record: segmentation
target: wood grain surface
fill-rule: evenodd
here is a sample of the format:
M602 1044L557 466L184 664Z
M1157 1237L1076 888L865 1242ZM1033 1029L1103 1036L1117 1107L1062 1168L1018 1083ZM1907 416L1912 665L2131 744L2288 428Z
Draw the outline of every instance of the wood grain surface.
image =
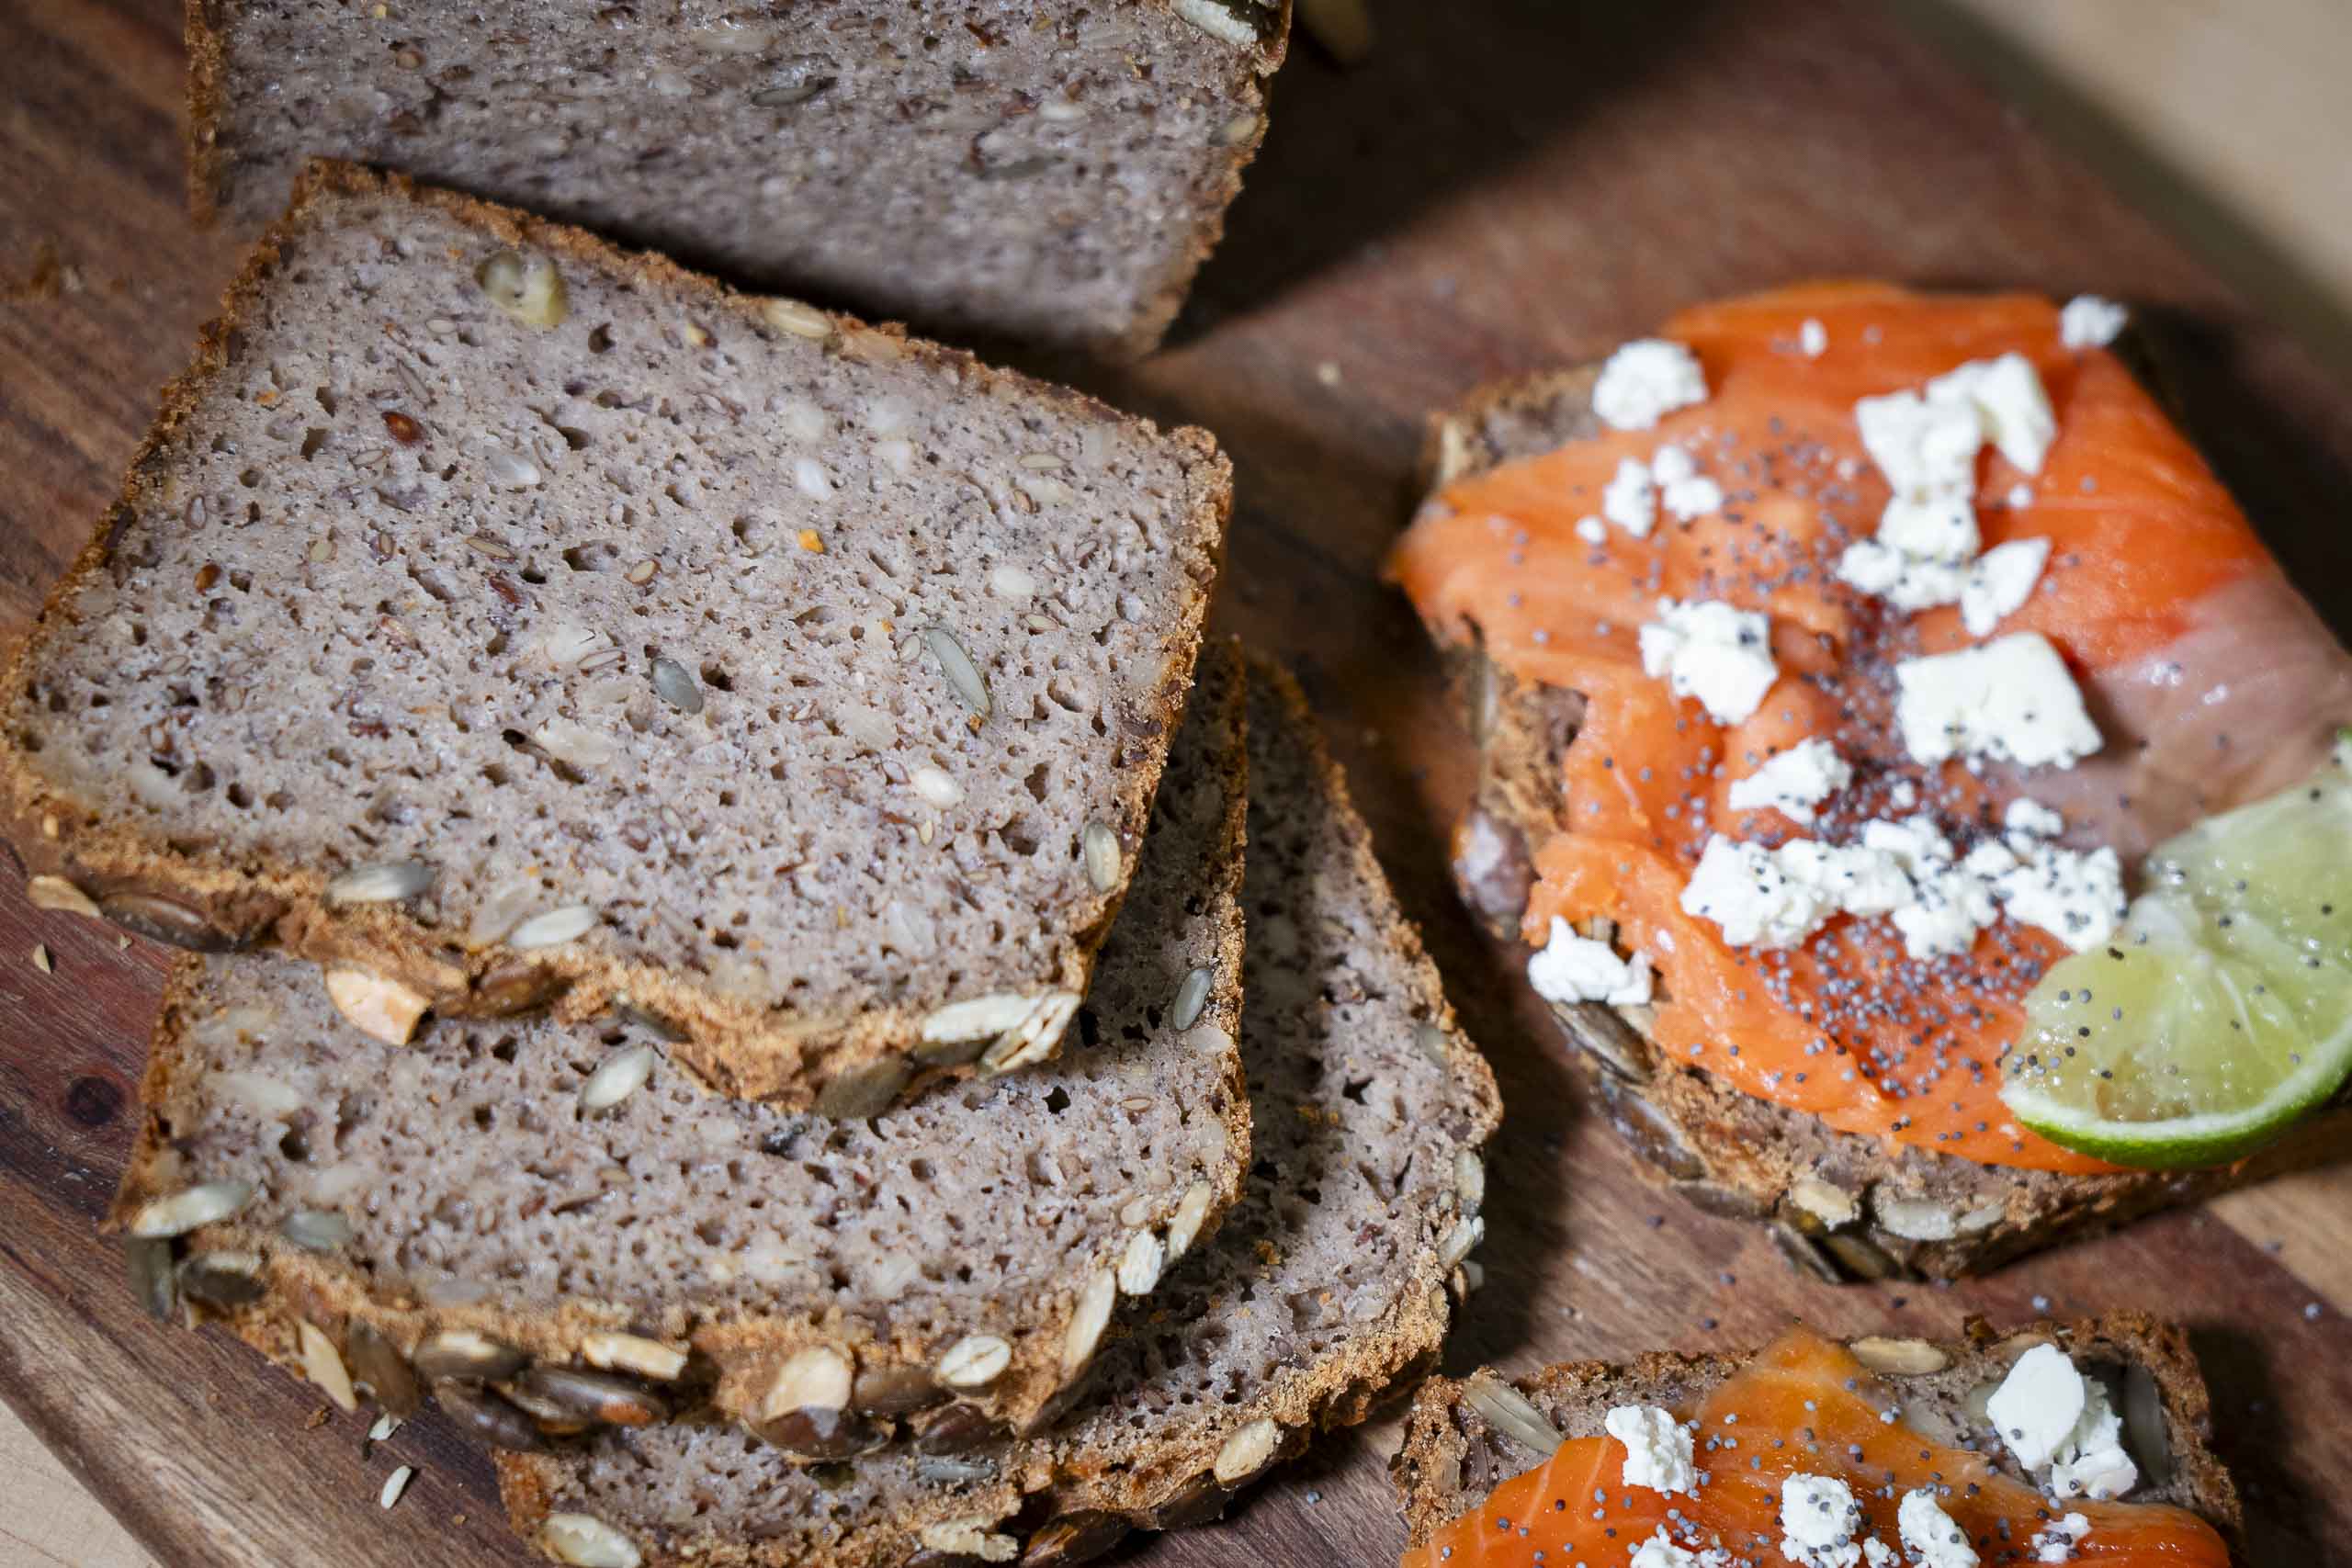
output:
M1537 0L1448 6L1387 0L1372 60L1344 73L1306 47L1276 85L1275 131L1169 350L1140 369L1090 381L1114 401L1215 429L1235 457L1240 491L1219 619L1298 662L1374 824L1381 851L1502 1080L1510 1116L1493 1159L1486 1274L1448 1352L1453 1367L1753 1343L1795 1314L1834 1330L1951 1334L1963 1317L2144 1306L2188 1321L2215 1390L2220 1447L2248 1491L2257 1564L2352 1561L2352 1166L2283 1181L1953 1287L1826 1287L1790 1273L1760 1235L1667 1201L1576 1100L1555 1029L1522 992L1518 956L1486 941L1454 903L1443 868L1443 829L1469 788L1469 754L1419 633L1378 567L1408 507L1424 413L1492 377L1591 356L1690 299L1821 274L2110 292L2155 321L2192 427L2339 629L2352 623L2352 534L2338 522L2352 469L2352 399L2251 309L1999 103L1872 6L1786 3L1583 7ZM486 1469L430 1416L363 1455L364 1417L314 1418L323 1403L217 1335L166 1332L140 1316L95 1225L124 1159L161 957L104 928L28 908L13 883L0 892L0 1394L164 1564L497 1564L528 1560L503 1533ZM170 0L6 0L0 30L0 620L19 625L84 536L232 266L235 237L191 231L180 203L178 8ZM1384 1473L1393 1422L1331 1438L1216 1527L1148 1542L1133 1554L1156 1564L1390 1562L1402 1540ZM397 1508L379 1510L377 1489L395 1462L421 1468Z

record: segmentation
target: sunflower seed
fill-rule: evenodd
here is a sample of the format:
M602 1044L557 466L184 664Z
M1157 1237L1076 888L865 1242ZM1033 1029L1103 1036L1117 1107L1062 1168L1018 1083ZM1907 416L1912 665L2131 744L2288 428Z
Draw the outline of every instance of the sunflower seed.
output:
M1882 1191L1873 1192L1872 1204L1878 1222L1890 1234L1907 1240L1935 1242L1951 1240L1957 1233L1957 1219L1951 1209L1930 1201Z
M928 1043L955 1043L998 1036L1020 1025L1035 1005L1035 998L1010 992L986 995L944 1004L929 1014L921 1025L922 1038Z
M356 1323L350 1326L346 1348L350 1368L356 1383L366 1386L389 1416L399 1420L413 1414L422 1406L423 1393L413 1371L392 1344L368 1324Z
M514 928L506 938L506 944L514 949L526 950L569 942L594 929L598 923L597 913L592 906L573 904L535 916Z
M1209 1182L1204 1180L1193 1183L1181 1200L1168 1227L1165 1247L1167 1262L1172 1263L1186 1254L1197 1237L1214 1196L1214 1190Z
M397 1468L388 1476L379 1493L379 1502L380 1508L388 1510L394 1506L406 1488L414 1472L413 1468L405 1464Z
M1947 1354L1925 1339L1865 1337L1850 1342L1848 1348L1858 1360L1873 1371L1894 1375L1928 1375L1941 1371L1950 1363Z
M171 945L200 953L232 952L245 944L243 941L215 927L204 914L176 900L158 895L134 891L107 894L97 902L100 913L107 919L131 932Z
M783 299L769 299L762 307L763 316L770 324L792 335L813 341L820 341L830 336L832 330L831 320L822 312L797 301Z
M656 694L672 708L691 715L702 713L706 700L698 682L684 666L670 659L657 655L650 660L650 681Z
M405 1045L413 1036L416 1026L430 1004L428 998L396 980L356 967L338 965L325 969L322 983L333 1004L345 1019L362 1032L390 1045Z
M1449 1272L1464 1259L1484 1236L1487 1224L1482 1217L1470 1216L1457 1224L1440 1250L1439 1262L1441 1272Z
M323 894L329 904L348 904L400 901L424 891L435 878L435 867L417 860L367 864L345 872L329 881Z
M688 1360L687 1353L650 1338L615 1331L594 1331L582 1337L579 1354L594 1368L622 1371L662 1382L674 1381L684 1370Z
M991 1335L973 1335L959 1340L941 1357L937 1367L939 1381L952 1388L969 1390L988 1386L1010 1367L1011 1347L1005 1340Z
M1860 1217L1860 1207L1853 1195L1818 1176L1807 1171L1798 1176L1789 1188L1788 1198L1797 1208L1829 1226L1836 1227L1850 1224Z
M1189 1030L1199 1019L1205 1007L1213 977L1211 970L1205 967L1198 967L1190 971L1180 984L1171 1007L1170 1027L1179 1032Z
M574 1568L639 1568L643 1558L636 1546L625 1536L590 1515L566 1512L550 1514L537 1531L537 1544L553 1559Z
M589 1076L579 1093L578 1107L582 1115L603 1112L620 1103L647 1082L659 1057L651 1045L636 1045L615 1051Z
M516 1389L548 1401L560 1411L612 1426L642 1427L668 1419L672 1410L664 1398L628 1380L610 1373L540 1364L527 1369L517 1381Z
M1026 1019L995 1041L980 1056L981 1067L990 1074L1003 1074L1032 1064L1051 1055L1081 1000L1075 992L1058 991L1046 993L1035 1000Z
M438 1382L454 1380L493 1381L509 1377L520 1371L528 1359L521 1350L500 1343L473 1329L458 1328L437 1331L420 1343L413 1358L415 1370L429 1381Z
M192 1187L166 1197L153 1200L139 1209L129 1224L130 1235L141 1238L169 1238L231 1217L248 1204L255 1194L253 1184L240 1180L219 1180Z
M1281 1438L1280 1426L1270 1418L1261 1418L1245 1425L1231 1435L1221 1447L1212 1465L1212 1473L1222 1485L1236 1485L1261 1472L1272 1460Z
M1164 1247L1159 1239L1149 1231L1139 1231L1133 1235L1124 1251L1117 1270L1119 1289L1130 1296L1141 1296L1148 1293L1156 1287L1165 1262Z
M989 693L981 672L957 638L945 627L934 626L921 632L922 639L939 665L943 674L958 701L984 722L990 716L992 706Z
M437 1402L462 1432L496 1448L521 1452L542 1451L548 1442L529 1416L509 1401L489 1390L466 1382L450 1382L437 1385L435 1392Z
M177 1307L177 1284L172 1260L172 1247L169 1239L132 1235L125 1237L124 1247L126 1269L132 1293L146 1314L159 1321L170 1321Z
M1065 1384L1074 1379L1089 1364L1108 1322L1118 1292L1115 1275L1106 1270L1094 1275L1082 1290L1065 1334L1060 1359L1060 1376Z
M1086 824L1081 836L1081 848L1086 873L1090 883L1098 892L1108 893L1119 886L1121 868L1120 846L1115 832L1105 824L1096 821Z
M1562 1434L1520 1393L1487 1370L1482 1369L1464 1382L1464 1397L1497 1431L1546 1456L1561 1446Z
M324 1392L333 1403L347 1413L357 1410L357 1399L345 1366L331 1337L307 1320L297 1320L301 1361L306 1376Z
M560 325L568 314L567 294L560 275L546 257L508 249L494 253L476 269L476 281L492 302L512 319L544 331Z
M28 897L36 908L68 912L98 919L101 914L99 905L70 880L53 875L40 875L31 878L27 886Z
M1477 1155L1468 1150L1458 1150L1455 1156L1455 1186L1464 1212L1475 1214L1482 1206L1487 1188L1487 1179L1485 1167Z

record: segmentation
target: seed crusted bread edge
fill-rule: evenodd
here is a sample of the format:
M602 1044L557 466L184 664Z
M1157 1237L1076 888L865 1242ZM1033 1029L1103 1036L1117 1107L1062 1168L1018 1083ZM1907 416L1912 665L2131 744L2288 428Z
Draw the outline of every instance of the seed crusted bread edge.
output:
M1957 1341L1863 1337L1853 1344L1884 1348L1884 1361L1871 1370L1893 1389L1927 1377L1952 1382L1991 1381L2032 1343L2053 1343L2078 1360L2137 1367L2149 1372L2158 1394L2174 1474L2160 1490L2220 1529L2236 1554L2244 1551L2244 1512L2235 1483L2211 1448L2211 1407L2208 1388L2182 1327L2126 1309L2086 1319L2035 1321L2006 1333L1972 1315ZM1511 1474L1532 1466L1519 1457L1534 1451L1497 1430L1466 1397L1466 1380L1432 1379L1417 1393L1390 1470L1412 1546L1423 1546L1437 1529L1484 1502L1465 1495L1459 1478L1463 1461L1476 1445L1513 1456ZM1747 1366L1754 1354L1650 1352L1622 1365L1595 1359L1561 1363L1508 1382L1575 1437L1600 1436L1602 1416L1612 1404L1674 1400L1675 1391L1708 1389ZM1888 1371L1903 1355L1929 1353L1941 1363L1929 1371Z
M1017 1558L1027 1568L1080 1562L1109 1550L1132 1531L1174 1529L1215 1519L1239 1492L1304 1450L1316 1434L1362 1423L1383 1399L1433 1369L1451 1318L1447 1273L1434 1246L1423 1247L1394 1321L1242 1405L1227 1410L1208 1433L1176 1443L1140 1443L1078 1450L1048 1435L1007 1464L996 1482L965 1490L939 1506L863 1531L827 1554L831 1568L951 1568ZM1295 679L1285 668L1254 652L1247 660L1250 680L1268 682L1295 720L1312 769L1320 776L1382 931L1417 975L1411 1001L1425 1008L1470 1106L1475 1147L1483 1147L1501 1120L1500 1097L1485 1059L1464 1035L1417 928L1402 911L1371 847L1371 836ZM558 1496L557 1461L531 1454L495 1455L503 1499L516 1532L535 1541ZM761 1551L753 1542L705 1540L691 1560L699 1568L786 1568L793 1559ZM924 1529L967 1523L973 1526L966 1551L922 1546ZM644 1561L660 1565L686 1560L656 1549Z
M103 808L51 789L12 746L0 740L0 833L23 875L60 879L63 896L142 934L199 952L229 952L270 942L319 964L350 963L423 995L434 1010L456 1016L496 1016L553 1004L568 1021L597 1015L620 998L662 1018L688 1038L680 1055L719 1089L797 1108L812 1105L824 1087L915 1040L922 1014L891 1007L774 1023L761 1008L729 1003L659 968L570 945L519 954L499 945L453 962L426 931L389 906L329 906L324 872L259 858L240 865L165 847L106 821ZM229 363L231 341L284 254L334 197L390 197L435 209L498 242L531 246L652 291L689 299L764 337L791 338L763 319L765 299L742 294L655 254L626 252L583 231L348 164L316 159L304 168L288 211L261 236L224 294L222 313L201 329L191 365L164 389L159 415L128 468L121 494L6 658L3 678L20 692L34 651L70 623L70 603L151 489L169 441ZM1066 415L1125 423L1174 448L1194 482L1183 547L1199 558L1191 590L1160 642L1162 685L1127 722L1149 742L1151 759L1122 775L1115 827L1128 874L1173 730L1182 710L1231 506L1231 467L1208 433L1190 425L1165 432L1077 392L986 367L967 353L909 339L902 329L812 310L828 333L811 351L878 360L915 355L952 368L973 396L1004 385ZM1085 992L1093 960L1124 896L1125 879L1108 896L1083 886L1063 933L1057 970L1037 991ZM956 1067L917 1073L899 1092L969 1070Z
M752 1407L786 1360L797 1351L821 1347L843 1356L855 1372L932 1372L937 1349L908 1333L893 1333L839 1305L786 1316L741 1307L700 1314L679 1303L653 1314L620 1303L570 1297L551 1310L526 1310L492 1303L437 1308L335 1258L304 1251L272 1232L229 1221L190 1232L182 1251L247 1255L258 1259L264 1295L250 1306L198 1311L297 1375L303 1373L299 1322L319 1327L341 1353L355 1325L365 1325L405 1359L427 1336L469 1329L550 1366L573 1365L591 1334L623 1332L695 1354L684 1383L699 1389L717 1382L716 1403L733 1415ZM1246 844L1248 753L1242 661L1230 638L1209 644L1209 695L1223 712L1195 716L1216 725L1215 776L1224 790L1213 858L1199 870L1199 891L1216 918L1213 969L1230 982L1215 985L1195 1026L1221 1030L1225 1149L1193 1247L1208 1239L1240 1197L1249 1165L1250 1105L1239 1050L1244 923L1240 898ZM1135 1225L1124 1225L1091 1255L1067 1259L1061 1281L1017 1305L1042 1306L1033 1316L976 1324L970 1332L997 1334L1012 1346L1012 1362L986 1388L959 1401L989 1419L1019 1427L1033 1421L1085 1371L1064 1377L1061 1349L1087 1284L1100 1274L1116 1274L1124 1249L1136 1234L1164 1235L1185 1195L1170 1190ZM123 1232L136 1209L168 1190L155 1172L168 1146L161 1118L182 1063L185 1037L207 959L183 953L170 972L141 1089L141 1124L104 1230ZM878 1437L892 1435L888 1413L866 1412Z
M1649 1011L1587 1003L1552 1009L1609 1121L1657 1180L1708 1213L1766 1224L1790 1262L1831 1282L1898 1277L1949 1278L1982 1272L2044 1247L2121 1225L2149 1213L2317 1163L2352 1138L2352 1087L2276 1144L2232 1165L2202 1171L2138 1171L2077 1175L1996 1167L1832 1129L1813 1115L1751 1096L1699 1069L1669 1060L1648 1036ZM1479 781L1456 833L1453 863L1464 899L1498 938L1517 942L1531 876L1530 848L1566 824L1558 807L1556 760L1581 723L1582 696L1518 681L1484 658L1473 626L1460 641L1431 626L1480 752ZM1423 492L1599 431L1589 398L1600 367L1589 365L1488 384L1431 419L1422 456Z

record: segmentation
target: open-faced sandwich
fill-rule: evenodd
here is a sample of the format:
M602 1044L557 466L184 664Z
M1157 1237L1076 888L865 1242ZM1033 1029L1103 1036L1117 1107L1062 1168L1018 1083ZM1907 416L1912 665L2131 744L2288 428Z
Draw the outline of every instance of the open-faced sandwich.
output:
M1410 1529L1405 1568L1977 1568L1977 1564L2095 1562L2105 1568L2225 1568L2242 1519L2234 1485L2208 1448L2209 1399L2182 1333L2132 1314L2086 1322L2034 1325L2005 1337L1976 1321L1959 1343L1867 1337L1844 1345L1799 1326L1749 1357L1649 1355L1628 1366L1570 1362L1513 1383L1488 1371L1424 1385L1392 1466Z
M1601 364L1490 389L1437 424L1431 491L1391 568L1459 669L1483 753L1476 803L1457 833L1456 871L1474 907L1536 948L1529 977L1594 1062L1611 1120L1696 1202L1772 1223L1790 1252L1830 1276L1962 1272L2340 1145L2352 1016L2352 789L2337 737L2352 714L2352 660L2289 582L2237 505L2111 347L2124 312L2098 299L1931 296L1878 285L1809 286L1689 311Z

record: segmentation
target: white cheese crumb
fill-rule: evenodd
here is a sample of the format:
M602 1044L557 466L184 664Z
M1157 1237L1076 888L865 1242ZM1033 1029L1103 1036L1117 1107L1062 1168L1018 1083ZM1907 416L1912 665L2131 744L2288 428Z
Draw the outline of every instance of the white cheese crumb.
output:
M2028 473L2039 473L2056 432L2055 416L2033 363L2013 351L1991 360L1971 361L1928 383L1925 395L1929 404L1962 405L1973 408L1981 423L1982 438L1989 441L2017 468Z
M2052 546L2045 536L2010 541L1985 552L1970 565L1958 594L1963 623L1970 635L1980 638L1989 637L2001 621L2023 605L2041 575Z
M1649 429L1668 412L1706 401L1708 392L1701 365L1686 345L1665 339L1643 339L1623 344L1611 355L1599 375L1591 397L1592 409L1603 423L1616 429Z
M1655 524L1657 513L1657 497L1649 468L1637 458L1624 457L1603 492L1601 513L1606 519L1637 538L1647 536Z
M1854 417L1864 447L1897 495L1973 491L1975 457L1984 439L1983 423L1973 406L1964 402L1931 402L1918 392L1908 389L1860 400L1854 406Z
M2004 828L2008 833L2047 838L2060 836L2064 830L2065 823L2062 814L2050 807L2028 797L2020 796L2012 800L2006 808L2002 820Z
M2035 499L2034 491L2030 484L2020 481L2010 488L2005 498L2008 507L2014 510L2022 510L2032 505Z
M1898 1525L1901 1541L1921 1568L1974 1568L1980 1560L1966 1534L1939 1505L1932 1490L1919 1489L1905 1494L1898 1507Z
M1770 645L1770 622L1762 613L1740 610L1720 601L1682 602L1662 598L1658 604L1659 619L1640 628L1639 642L1645 673L1667 680L1676 695L1696 697L1720 724L1741 723L1753 715L1779 675Z
M2123 1496L2138 1481L2137 1466L2122 1447L2121 1421L2112 1407L2102 1384L2085 1379L2085 1400L2081 1416L2059 1448L2045 1484L2050 1495L2059 1498L2084 1496L2098 1501Z
M1956 564L1911 557L1871 539L1855 542L1841 556L1836 571L1839 579L1908 613L1958 602L1966 581L1964 570Z
M2075 1546L2090 1533L2092 1526L2086 1516L2077 1512L2070 1512L2032 1537L2030 1542L2038 1562L2048 1564L2063 1564L2074 1560Z
M1609 943L1580 937L1562 917L1552 919L1547 945L1529 959L1528 975L1532 987L1546 999L1557 1002L1600 1001L1613 1005L1644 1005L1652 999L1652 977L1646 955L1636 953L1628 960L1620 957Z
M1780 1522L1785 1536L1779 1548L1792 1562L1814 1568L1847 1568L1860 1562L1861 1551L1851 1540L1863 1516L1849 1484L1836 1478L1800 1473L1788 1476L1782 1481Z
M1771 757L1754 772L1731 784L1728 798L1734 810L1777 809L1797 822L1809 823L1815 819L1815 807L1851 783L1852 768L1827 740L1814 737Z
M1684 912L1717 923L1729 945L1787 948L1804 941L1838 911L1838 901L1815 883L1791 875L1775 852L1756 844L1736 842L1719 834L1712 835L1679 901Z
M1975 648L1905 660L1897 665L1897 725L1910 756L1923 763L1936 763L1955 756L1974 760L2012 761L2023 766L2069 766L2099 750L2101 739L2057 649L2037 633L2018 633Z
M1824 324L1817 319L1808 318L1801 323L1799 331L1799 344L1802 352L1809 358L1816 358L1826 352L1827 345L1827 334Z
M2029 1471L2038 1471L2049 1465L2085 1412L2086 1385L2066 1355L2053 1345L2041 1344L2029 1348L2011 1368L2003 1382L1987 1401L1986 1413L2014 1458Z
M1960 491L1932 491L1896 494L1883 511L1875 537L1878 542L1904 553L1929 560L1961 562L1975 556L1982 543L1974 510L1967 492Z
M1887 855L1908 878L1908 897L1889 911L1892 922L1904 938L1907 954L1923 959L1967 953L1973 945L1978 931L1996 919L1998 911L1982 877L1953 862L1951 845L1927 817L1916 816L1898 822L1874 821L1864 826L1863 847Z
M1700 1568L1702 1557L1675 1543L1668 1532L1668 1527L1660 1524L1657 1534L1636 1545L1628 1562L1628 1568Z
M1873 1535L1865 1539L1861 1543L1866 1568L1897 1568L1901 1562L1900 1554Z
M1650 465L1650 476L1659 489L1659 500L1677 519L1686 522L1717 510L1724 504L1724 496L1719 483L1700 474L1691 455L1682 446L1668 445L1657 449Z
M1606 539L1606 529L1601 518L1594 515L1588 515L1579 519L1575 525L1575 531L1578 537L1591 544L1600 544Z
M1648 1488L1665 1494L1696 1494L1698 1483L1692 1436L1667 1409L1650 1405L1620 1405L1609 1410L1604 1419L1605 1430L1627 1449L1622 1477L1626 1485Z
M2019 864L1995 878L1993 887L2010 918L2049 931L2078 953L2106 944L2125 914L2127 904L2120 861L2112 847L2082 853L2046 843L2029 844Z
M2069 300L2060 310L2060 332L2062 345L2075 350L2106 346L2113 342L2127 323L2129 312L2123 305L2096 295L2085 294Z

